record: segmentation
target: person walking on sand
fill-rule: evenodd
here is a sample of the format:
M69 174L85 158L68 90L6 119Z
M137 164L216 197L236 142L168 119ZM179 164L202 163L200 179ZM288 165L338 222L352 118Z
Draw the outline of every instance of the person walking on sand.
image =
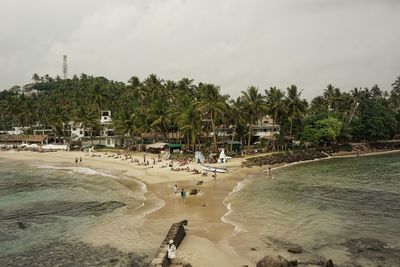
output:
M216 181L217 175L216 169L214 169L214 176L213 174L214 181Z
M76 156L75 161L76 167L78 164L78 158Z
M181 196L183 200L184 202L185 200L186 196L186 192L183 187L181 190Z
M177 184L174 184L173 190L175 195L176 198L179 190Z
M82 166L82 157L80 157L79 161L79 165Z
M170 258L170 260L175 258L176 251L176 247L173 240L170 240L167 248L167 255L169 260Z

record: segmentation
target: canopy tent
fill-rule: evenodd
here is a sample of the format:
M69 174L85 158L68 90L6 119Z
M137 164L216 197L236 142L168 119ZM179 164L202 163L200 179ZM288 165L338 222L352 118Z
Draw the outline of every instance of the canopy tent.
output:
M145 147L150 148L154 148L156 149L163 148L168 145L167 143L157 142L159 143L150 144Z
M159 142L157 143L146 145L146 150L151 153L159 153L166 148L168 144L167 143Z
M180 150L182 148L182 144L168 144L168 146L170 150L170 152L173 152L175 150Z

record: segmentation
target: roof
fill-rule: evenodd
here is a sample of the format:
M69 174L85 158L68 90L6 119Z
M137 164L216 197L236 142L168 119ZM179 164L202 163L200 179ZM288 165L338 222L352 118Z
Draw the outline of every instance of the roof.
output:
M146 145L147 148L162 148L168 145L169 144L165 143L160 142L158 143L157 143Z
M21 141L30 142L41 142L47 139L47 135L0 135L0 141L7 142L23 142Z
M181 148L182 146L182 144L168 144L169 148Z

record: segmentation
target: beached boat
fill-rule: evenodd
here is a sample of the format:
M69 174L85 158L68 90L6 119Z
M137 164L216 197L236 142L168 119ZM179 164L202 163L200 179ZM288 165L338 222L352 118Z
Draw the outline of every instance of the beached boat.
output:
M202 169L206 171L213 172L223 173L227 172L227 169L225 168L212 167L210 166L201 165Z

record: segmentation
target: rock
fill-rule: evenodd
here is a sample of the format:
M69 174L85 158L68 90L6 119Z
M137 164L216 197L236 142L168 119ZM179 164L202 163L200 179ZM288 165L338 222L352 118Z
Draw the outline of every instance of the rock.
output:
M286 259L279 255L277 256L266 256L261 260L257 263L256 267L289 267L289 263Z
M191 189L190 194L191 195L198 195L196 194L200 191L197 189Z
M199 181L195 184L198 185L202 185L203 183L203 181Z
M181 223L182 224L186 226L188 223L188 221L186 220L182 220Z
M334 267L334 265L332 259L329 259L326 263L326 267Z
M251 248L252 251L256 251L258 249L254 248Z
M26 225L25 224L21 222L17 222L18 227L21 229L26 229Z
M289 261L289 266L292 267L298 266L298 261L296 260L291 260L293 261Z
M302 248L299 246L294 246L289 248L288 247L288 252L293 253L297 253L295 254L300 253L302 252Z

